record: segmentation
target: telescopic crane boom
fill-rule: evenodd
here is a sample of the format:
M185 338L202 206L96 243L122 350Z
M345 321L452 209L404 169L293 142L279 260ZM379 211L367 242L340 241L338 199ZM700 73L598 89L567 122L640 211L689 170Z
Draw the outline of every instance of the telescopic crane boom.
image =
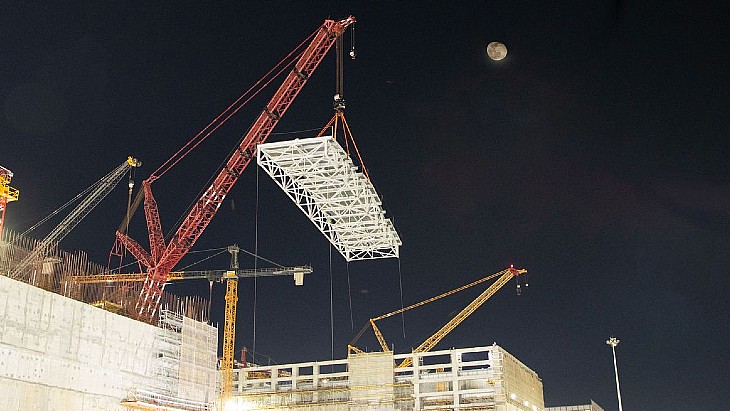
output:
M223 168L193 206L169 242L165 245L158 208L150 185L159 177L154 173L141 184L144 194L144 205L150 248L149 253L137 242L123 233L117 231L117 238L146 268L147 276L136 307L137 314L140 319L148 320L154 317L162 294L163 287L171 270L193 245L213 218L224 199L256 153L257 145L265 141L320 63L327 52L348 26L355 22L355 18L351 16L339 21L327 19L315 33L310 43L300 56L294 67L233 152Z

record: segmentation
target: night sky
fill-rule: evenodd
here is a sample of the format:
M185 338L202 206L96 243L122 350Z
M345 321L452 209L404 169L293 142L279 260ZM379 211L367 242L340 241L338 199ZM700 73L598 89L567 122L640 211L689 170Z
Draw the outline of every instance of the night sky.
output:
M346 344L369 318L401 307L421 300L514 265L529 269L529 289L518 296L511 282L438 345L438 349L499 344L542 377L546 406L584 404L593 399L607 410L617 410L611 351L604 341L615 335L624 407L628 410L730 409L730 301L730 179L729 154L730 2L712 1L443 2L436 7L408 1L326 2L233 2L223 5L175 1L166 6L140 2L12 2L0 11L0 165L12 170L22 198L8 207L6 228L23 231L134 154L144 162L135 179L139 183L329 17L355 16L357 59L345 61L347 117L374 183L403 240L400 259L347 263L264 172L251 165L240 179L193 250L219 248L234 243L283 265L312 264L315 271L299 288L288 277L241 281L236 347L255 347L258 363L312 361L346 357ZM165 232L169 232L274 92L270 87L184 162L153 185ZM332 50L279 124L269 141L311 136L331 118L336 62ZM127 203L124 182L61 243L63 249L86 251L92 259L104 264ZM481 288L380 323L386 338L401 353L416 346L476 296ZM506 43L510 55L500 63L489 60L484 49L491 40ZM173 293L208 296L207 282L168 286ZM137 212L130 235L147 246L143 214ZM227 269L228 255L222 254L193 268ZM214 294L212 321L222 321L222 289L219 285ZM376 351L376 339L367 333L358 346ZM206 255L200 252L182 261L179 268ZM42 238L53 226L43 227L32 235ZM253 258L244 256L240 265L252 268Z

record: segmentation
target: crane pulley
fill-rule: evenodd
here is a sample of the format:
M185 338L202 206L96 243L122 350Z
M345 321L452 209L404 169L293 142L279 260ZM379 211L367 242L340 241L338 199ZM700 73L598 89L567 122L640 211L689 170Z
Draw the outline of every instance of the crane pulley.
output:
M511 266L506 269L473 282L406 307L372 318L348 345L348 353L360 353L364 352L354 345L370 326L384 353L392 351L388 346L382 333L375 323L380 320L387 318L424 305L459 292L497 277L497 280L481 293L477 297L436 332L425 340L412 351L416 353L429 351L434 347L447 335L482 305L514 277L527 273L526 269L517 269ZM413 361L409 356L399 364L397 368L409 367Z

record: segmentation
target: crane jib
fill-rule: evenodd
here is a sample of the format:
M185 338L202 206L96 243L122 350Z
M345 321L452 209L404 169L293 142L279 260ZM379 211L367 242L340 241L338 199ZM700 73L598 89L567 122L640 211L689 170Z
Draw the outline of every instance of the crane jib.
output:
M142 162L130 156L130 157L83 192L88 193L84 199L42 240L38 243L34 249L22 260L18 264L8 276L12 278L19 278L36 261L44 257L51 247L61 241L70 232L116 187L128 170L132 167L139 167Z

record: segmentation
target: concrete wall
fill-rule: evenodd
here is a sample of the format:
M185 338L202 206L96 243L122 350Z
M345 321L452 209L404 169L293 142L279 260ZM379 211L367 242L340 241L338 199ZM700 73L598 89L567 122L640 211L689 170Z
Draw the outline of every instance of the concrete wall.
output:
M499 349L490 351L490 357L494 357L495 366L502 366L502 380L495 383L501 387L503 395L507 403L506 410L531 410L536 411L544 409L543 385L541 380L536 373L499 346Z
M153 359L156 327L126 318L53 293L5 277L0 275L0 394L0 410L121 410L119 403L131 388L145 388L150 384L150 364Z

